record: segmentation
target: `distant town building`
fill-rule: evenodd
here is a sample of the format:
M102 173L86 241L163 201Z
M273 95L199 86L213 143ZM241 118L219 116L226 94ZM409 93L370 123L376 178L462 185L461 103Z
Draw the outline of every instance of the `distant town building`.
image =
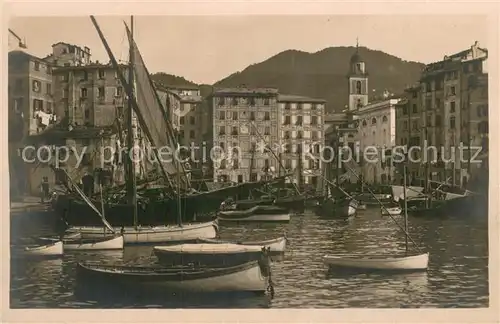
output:
M280 127L278 134L280 146L281 162L287 173L294 173L293 182L300 185L309 185L315 189L319 189L319 185L323 183L322 174L321 148L324 144L325 100L298 96L280 94L278 97L278 112Z
M219 148L224 153L220 159L214 161L214 182L239 182L258 181L276 176L279 172L277 160L273 153L264 149L266 145L270 145L271 149L278 143L280 120L278 113L278 90L271 88L251 88L242 87L238 88L216 89L210 98L213 121L213 146Z
M59 42L52 45L52 54L48 55L44 60L51 63L55 66L82 66L91 64L91 53L89 47L81 47L77 45L70 44L63 42Z

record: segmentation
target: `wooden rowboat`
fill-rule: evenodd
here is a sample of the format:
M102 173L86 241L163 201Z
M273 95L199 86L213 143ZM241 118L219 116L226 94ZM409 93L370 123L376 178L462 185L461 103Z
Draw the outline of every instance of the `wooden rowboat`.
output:
M240 210L222 211L219 213L218 220L228 222L290 222L290 213L286 209L274 206L256 206L246 210Z
M168 265L177 265L198 264L203 265L218 266L222 265L229 266L240 264L252 261L258 261L263 255L262 246L247 246L227 243L221 244L216 244L204 243L202 244L184 244L168 246L155 246L153 250L160 263Z
M400 215L402 212L402 208L400 207L382 207L381 210L381 214L386 216L389 215L393 216Z
M392 270L407 271L427 270L429 258L429 253L427 253L417 255L397 257L391 256L373 256L351 255L330 255L324 256L324 263L328 265L331 268L367 269L376 270L384 270L388 271Z
M212 238L216 237L218 229L218 223L212 221L211 222L192 224L184 224L181 226L174 225L170 226L140 227L136 228L132 227L124 227L123 230L119 228L115 228L116 232L123 232L124 244L131 244L161 243L172 242L195 241L198 237L208 238ZM99 238L108 237L113 234L110 230L103 227L91 226L89 227L72 227L68 229L68 233L72 233L76 232L80 233L83 238Z
M61 241L55 241L57 242L52 242L44 245L30 246L24 248L24 255L31 256L41 256L39 257L46 256L58 256L63 255L64 250L63 247L63 242Z
M229 243L248 246L257 246L269 248L271 252L277 253L281 253L285 252L287 240L285 236L278 238L274 239L259 241L228 241L217 239L207 239L199 238L197 243L205 243L220 244Z
M82 263L77 264L77 284L94 284L99 286L106 285L135 288L144 287L152 289L157 288L165 289L167 291L212 293L217 292L265 292L270 284L270 269L265 264L255 261L230 267L199 268L190 266L169 268L105 265Z

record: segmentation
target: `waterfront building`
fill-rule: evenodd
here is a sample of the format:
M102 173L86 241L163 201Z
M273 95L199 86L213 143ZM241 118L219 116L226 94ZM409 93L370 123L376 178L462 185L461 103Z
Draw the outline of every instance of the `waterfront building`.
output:
M300 96L286 95L278 94L278 109L279 123L278 140L280 145L281 163L280 167L284 168L286 173L293 173L293 177L289 178L288 181L296 183L300 186L305 185L315 189L319 189L319 185L323 182L321 178L323 165L320 156L325 138L325 131L324 127L325 119L324 115L325 111L325 100Z
M213 125L213 148L223 153L220 159L213 161L214 182L239 182L258 181L276 176L279 171L275 150L271 151L264 149L267 144L273 149L278 142L280 123L278 113L278 90L273 88L254 88L240 87L236 88L216 89L209 98L211 106Z

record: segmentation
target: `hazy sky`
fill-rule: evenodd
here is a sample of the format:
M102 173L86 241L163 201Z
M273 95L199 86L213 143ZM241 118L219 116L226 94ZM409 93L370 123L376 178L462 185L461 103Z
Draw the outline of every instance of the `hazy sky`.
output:
M361 46L383 51L406 60L428 63L439 60L446 54L452 54L468 47L478 40L481 46L487 47L487 33L488 23L484 16L437 15L433 16L341 16L135 16L135 38L150 72L165 72L181 76L197 83L213 83L232 73L242 70L249 65L260 62L284 50L293 49L314 52L333 46L355 46L357 36ZM89 17L24 17L12 19L9 25L19 36L26 39L30 54L44 57L51 52L51 45L59 41L90 47L94 60L110 61ZM126 60L128 55L123 20L129 21L129 17L96 17L117 59Z

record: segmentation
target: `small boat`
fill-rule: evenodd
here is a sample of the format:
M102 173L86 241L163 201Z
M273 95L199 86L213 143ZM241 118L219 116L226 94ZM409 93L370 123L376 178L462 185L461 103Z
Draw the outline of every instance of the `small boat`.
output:
M124 244L124 240L122 235L113 236L101 238L67 238L67 237L62 240L64 246L64 250L110 250L123 249ZM48 238L40 238L40 240L44 240L49 241L54 239Z
M270 252L279 253L283 253L286 248L287 238L285 236L274 239L259 241L228 241L217 239L207 239L199 238L197 243L207 243L218 244L229 243L248 246L257 246L269 248Z
M246 210L240 211L241 210L222 211L219 213L218 220L222 221L231 222L286 222L290 221L290 213L286 209L275 206L263 206L259 205Z
M220 244L202 243L204 244L184 244L168 246L155 246L153 249L154 254L162 264L171 265L185 265L189 264L210 265L216 266L223 265L234 265L241 264L246 262L258 260L262 257L263 251L261 246L248 246L228 243Z
M57 256L63 255L64 250L63 247L63 242L61 241L55 241L57 242L52 242L44 245L28 246L24 248L24 255L31 256L38 256L42 257Z
M342 256L338 255L332 256L328 255L323 258L325 263L331 268L365 269L380 270L427 270L429 258L429 253L415 255L398 257L390 256L364 256L350 255Z
M402 212L402 208L398 206L394 207L382 207L381 210L381 214L384 215L389 215L393 216L400 215Z
M352 217L356 214L359 204L356 199L348 199L350 198L336 200L335 198L331 197L326 200L319 208L320 214L326 217L330 217L347 219Z
M217 234L218 228L217 222L211 221L211 222L192 224L184 224L181 226L173 225L169 226L143 227L131 227L115 228L116 232L123 232L124 244L135 244L158 243L177 242L194 241L200 237L207 238L215 238ZM83 238L97 238L108 237L113 234L110 230L103 227L89 226L91 227L72 227L67 231L70 233L79 232Z
M152 267L105 265L82 263L77 263L77 284L81 285L94 284L99 286L106 285L135 288L142 287L150 289L160 288L167 291L180 292L210 293L219 292L254 292L265 293L271 286L269 263L262 261L254 261L230 267L219 267L201 268L189 266L167 268L163 267Z

